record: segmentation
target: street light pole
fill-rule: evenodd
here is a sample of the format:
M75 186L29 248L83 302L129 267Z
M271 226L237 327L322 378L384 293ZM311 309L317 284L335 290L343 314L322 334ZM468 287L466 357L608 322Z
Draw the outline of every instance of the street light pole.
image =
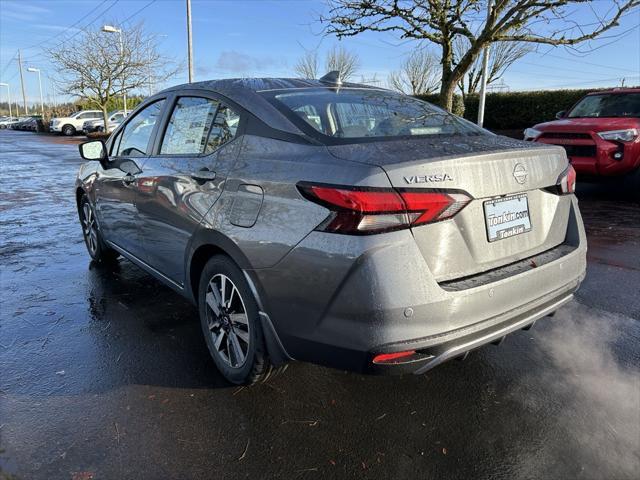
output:
M488 43L484 49L483 56L483 63L480 94L479 103L477 125L483 127L485 104L486 95L486 91L488 72L488 63L490 47ZM491 17L493 0L487 0L487 23L489 22Z
M41 105L41 114L44 119L44 107L43 94L40 69L35 68L31 67L28 67L27 70L29 72L36 73L38 74L39 88L40 97Z
M119 39L121 59L124 63L124 45L123 41L122 30L110 25L105 25L101 28L103 32L112 33L119 33ZM123 100L124 114L126 117L127 113L127 100L125 78L123 71L122 80Z
M191 83L193 82L193 62L192 39L192 33L191 10L191 0L186 0L187 23L188 45L188 82Z
M6 86L7 88L8 97L9 109L9 116L10 118L13 117L12 114L11 104L10 85L7 83L0 83L0 86Z

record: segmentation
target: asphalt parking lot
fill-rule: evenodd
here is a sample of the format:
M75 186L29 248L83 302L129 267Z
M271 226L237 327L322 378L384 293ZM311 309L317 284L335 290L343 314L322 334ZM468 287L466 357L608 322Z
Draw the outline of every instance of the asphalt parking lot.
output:
M528 331L514 333L499 347L490 346L474 352L464 362L452 361L422 376L386 377L362 376L305 364L292 364L286 372L266 384L246 388L227 385L216 372L201 335L195 309L178 296L123 259L113 272L90 263L83 243L75 209L72 183L80 161L74 140L4 130L0 134L0 296L0 478L43 479L339 478L612 479L636 478L640 468L640 202L627 198L614 186L581 188L579 198L589 237L588 275L574 302Z

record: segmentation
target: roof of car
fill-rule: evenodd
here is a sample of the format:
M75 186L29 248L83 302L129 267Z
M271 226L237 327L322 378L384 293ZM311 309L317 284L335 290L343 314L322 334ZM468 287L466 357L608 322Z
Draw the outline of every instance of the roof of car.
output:
M178 85L168 88L165 92L190 89L215 91L228 98L255 115L270 126L279 130L298 134L302 132L295 125L271 105L259 92L288 89L321 88L335 88L337 85L314 79L284 78L232 78L228 79L212 80ZM344 88L354 88L381 89L377 87L353 83L343 82L339 87Z
M640 87L617 87L619 88L614 88L610 89L591 92L587 95L607 94L612 93L620 94L635 93L640 93Z

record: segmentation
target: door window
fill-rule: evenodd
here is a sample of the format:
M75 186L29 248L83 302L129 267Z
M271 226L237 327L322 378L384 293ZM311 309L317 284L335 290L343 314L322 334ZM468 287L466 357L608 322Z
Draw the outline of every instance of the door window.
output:
M133 117L124 127L118 147L117 156L122 156L137 157L149 155L149 149L150 139L157 121L162 111L164 100L159 100L147 106Z
M167 155L198 155L204 152L218 104L215 100L197 97L181 97L177 102L173 111L162 142L160 154Z
M222 145L232 140L236 135L240 119L239 115L229 107L223 104L220 104L217 114L206 145L205 153L209 154Z

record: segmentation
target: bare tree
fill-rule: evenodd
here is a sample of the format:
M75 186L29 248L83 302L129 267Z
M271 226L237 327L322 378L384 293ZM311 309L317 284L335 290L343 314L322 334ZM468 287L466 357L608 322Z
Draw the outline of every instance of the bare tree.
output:
M177 73L177 68L172 68L172 63L159 54L156 47L156 38L144 32L143 26L140 24L122 31L122 51L118 39L107 33L94 30L84 30L77 42L82 48L70 48L65 44L47 50L59 74L57 83L61 93L76 96L103 111L104 128L106 132L108 127L108 106L111 99L148 84L151 71L156 81L163 81Z
M339 78L344 81L348 80L356 74L360 67L360 60L358 55L345 49L343 46L334 46L328 53L326 57L325 64L326 71L339 71Z
M400 92L411 95L427 94L435 92L439 84L439 79L437 61L432 53L424 49L416 49L405 60L402 64L400 70L394 71L389 74L388 79L389 87Z
M507 69L514 63L533 50L530 44L515 42L495 42L491 47L489 55L487 83L489 85L496 82L501 79ZM465 75L458 82L463 98L478 91L482 76L482 58L480 55L472 64ZM464 37L457 37L454 41L454 59L463 58L470 46L469 41Z
M300 57L298 61L294 67L295 72L302 78L313 79L317 78L318 74L318 55L317 50L308 50L310 51L305 51L304 55Z
M570 46L593 39L617 26L620 17L640 5L640 0L612 0L608 2L594 2L587 0L496 0L487 17L487 0L350 0L329 0L330 6L328 14L320 16L320 21L327 23L326 32L340 37L353 36L367 31L386 32L397 32L402 39L413 39L431 42L440 47L441 77L440 102L447 110L452 110L453 96L459 82L480 55L484 47L495 42L525 42L533 44L563 45ZM471 45L461 58L455 59L453 44L455 37L466 37ZM577 16L576 6L585 6Z

